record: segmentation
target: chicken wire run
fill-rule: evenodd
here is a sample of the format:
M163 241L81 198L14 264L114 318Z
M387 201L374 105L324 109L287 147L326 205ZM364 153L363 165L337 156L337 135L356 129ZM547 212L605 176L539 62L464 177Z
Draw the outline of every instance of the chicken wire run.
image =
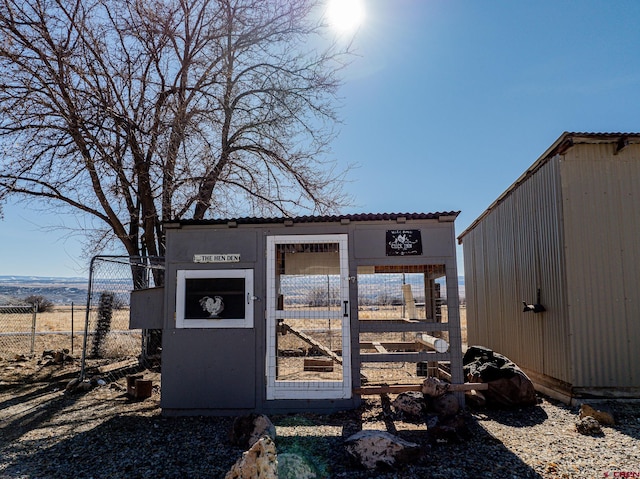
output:
M358 321L392 320L401 321L412 320L447 323L446 304L446 280L444 276L432 281L428 280L430 274L438 274L443 268L419 265L394 268L392 273L385 267L360 268L357 279L358 287ZM429 372L420 364L406 362L396 362L362 363L361 368L364 380L374 383L392 383L415 382L419 377L427 374L436 375L439 365L433 364ZM359 338L361 351L375 351L382 348L389 352L406 352L427 347L415 342L420 333L403 331L404 332L390 332L360 333ZM430 334L449 342L448 331L437 331Z
M149 368L154 366L161 350L160 333L153 330L130 329L130 295L133 290L152 287L158 282L163 280L164 262L162 258L150 257L106 256L96 256L91 260L81 361L81 380L85 377L88 365L95 366L112 381L125 375L128 368L143 367ZM128 361L128 367L111 368L107 365L115 363L122 364Z

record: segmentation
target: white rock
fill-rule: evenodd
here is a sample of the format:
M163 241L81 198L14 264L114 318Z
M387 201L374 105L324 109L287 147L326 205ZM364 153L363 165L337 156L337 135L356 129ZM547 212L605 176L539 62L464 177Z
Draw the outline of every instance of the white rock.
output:
M263 436L247 451L239 458L226 475L224 479L252 479L256 478L267 479L278 479L278 464L275 444L271 438Z
M424 380L422 387L422 392L425 396L438 397L443 395L449 391L450 384L437 378L433 377L429 377Z
M385 431L363 430L347 438L345 442L345 446L348 453L361 464L368 469L373 469L380 466L396 467L397 463L408 462L414 457L418 456L420 449L419 445L402 439Z
M393 401L392 405L398 413L400 412L412 419L423 419L424 414L426 409L426 405L424 396L421 392L413 391L400 393Z

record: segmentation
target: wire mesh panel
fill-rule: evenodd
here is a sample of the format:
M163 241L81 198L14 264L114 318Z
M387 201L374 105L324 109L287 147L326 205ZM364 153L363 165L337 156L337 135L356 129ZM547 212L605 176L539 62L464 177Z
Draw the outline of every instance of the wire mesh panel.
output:
M9 359L21 356L45 356L57 351L73 355L80 350L82 345L84 318L84 305L72 305L56 305L48 308L44 311L38 311L36 306L28 305L18 305L0 306L0 358Z
M350 397L350 387L349 320L346 235L310 235L306 236L282 236L269 238L267 255L268 275L267 319L268 335L268 354L267 395L269 399L283 399L302 398L309 399Z
M91 263L85 325L85 334L83 340L82 369L83 376L88 363L92 365L100 364L101 371L108 371L113 375L120 371L126 371L125 362L129 359L131 365L138 364L150 366L159 359L161 336L159 331L153 330L129 329L130 315L130 295L133 290L153 287L163 281L164 263L161 258L109 256L94 257ZM110 370L103 365L115 362L124 366Z
M7 306L0 306L0 350L3 358L8 358L28 354L33 355L35 344L36 311L35 306L29 305L9 305Z
M415 382L418 376L423 376L436 371L423 371L440 367L437 363L423 365L418 354L423 351L434 351L434 345L446 352L449 339L444 292L446 292L445 265L394 265L392 266L362 266L358 268L358 317L361 325L359 338L360 350L364 357L375 356L375 361L361 363L362 375L368 381L390 383ZM402 353L417 357L415 361L392 361Z

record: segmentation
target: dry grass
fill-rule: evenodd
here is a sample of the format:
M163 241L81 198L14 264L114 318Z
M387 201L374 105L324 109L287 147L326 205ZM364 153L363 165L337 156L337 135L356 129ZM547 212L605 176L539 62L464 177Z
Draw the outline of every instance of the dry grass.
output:
M84 307L55 306L51 312L39 312L36 316L36 332L74 332L84 333L86 318L86 311ZM33 316L30 312L26 314L2 314L0 317L0 332L31 332L33 325ZM114 310L111 324L112 330L125 330L129 329L129 309L121 309L119 310ZM95 320L90 316L90 321Z
M35 337L31 334L34 328L33 317L32 313L22 314L0 314L0 357L7 358L22 355L28 355L32 350L37 357L45 351L54 350L68 350L73 354L78 355L82 350L85 330L86 314L84 307L56 306L52 311L37 313L35 320ZM129 328L129 309L115 309L113 313L110 330L116 332L120 331L128 333L111 335L107 338L105 345L111 356L116 357L120 354L137 354L141 340L139 334L128 334ZM89 318L89 332L95 331L96 314L92 313Z

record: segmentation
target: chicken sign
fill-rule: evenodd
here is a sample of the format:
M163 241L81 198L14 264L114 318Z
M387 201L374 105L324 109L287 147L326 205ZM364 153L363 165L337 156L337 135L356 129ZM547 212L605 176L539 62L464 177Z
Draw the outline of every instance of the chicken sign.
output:
M206 296L199 300L200 305L202 309L208 313L210 318L219 318L219 314L224 310L224 305L222 296L214 296L213 298Z
M386 235L386 256L422 255L421 230L387 230Z

